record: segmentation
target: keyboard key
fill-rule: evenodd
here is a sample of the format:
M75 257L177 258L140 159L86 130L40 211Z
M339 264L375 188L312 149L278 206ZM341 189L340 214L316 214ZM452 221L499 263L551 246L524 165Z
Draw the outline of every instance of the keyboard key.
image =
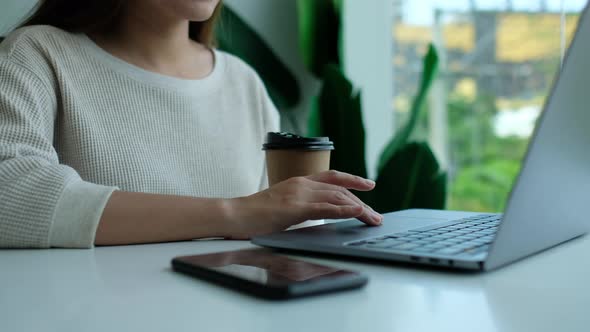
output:
M392 247L392 249L399 250L408 250L416 248L420 246L419 244L409 243L403 243L405 244L398 245L394 247Z
M489 222L485 225L488 225L496 227L500 226L501 222L502 221L493 221Z
M424 241L428 241L432 242L431 237L432 236L425 236L421 239L419 240Z
M464 235L464 237L470 240L476 239L477 238L481 236L475 233L471 233L469 234Z
M449 246L447 246L447 245L435 243L435 244L426 245L422 246L422 248L426 248L435 250L437 249L441 249Z
M443 240L445 241L440 241L433 244L440 245L451 246L455 245L460 242L455 241Z
M414 234L419 234L426 237L436 235L439 233L423 232L421 233L416 233Z
M419 240L427 237L427 235L417 234L419 235L412 235L404 238L407 238L405 239Z
M471 226L464 229L467 230L478 231L488 228L484 226Z
M452 237L454 238L450 238L443 241L446 242L450 243L455 244L463 242L463 240L456 238L458 237Z
M462 229L468 227L467 225L459 224L460 225L456 225L445 228L451 230L455 230Z
M458 233L461 231L454 231L447 233L447 234L454 237L459 236L465 234L463 233Z

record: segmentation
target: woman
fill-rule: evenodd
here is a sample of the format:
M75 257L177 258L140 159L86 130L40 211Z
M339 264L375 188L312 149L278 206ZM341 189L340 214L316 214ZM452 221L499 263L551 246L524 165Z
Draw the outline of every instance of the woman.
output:
M218 0L44 0L24 26L10 34L0 47L0 247L75 247L172 241L208 237L243 239L256 235L280 230L309 219L357 217L368 225L380 225L382 217L363 204L346 189L371 190L375 183L347 174L332 172L291 179L267 188L263 154L260 148L266 131L278 131L278 114L254 71L235 57L212 49L212 30L221 6Z

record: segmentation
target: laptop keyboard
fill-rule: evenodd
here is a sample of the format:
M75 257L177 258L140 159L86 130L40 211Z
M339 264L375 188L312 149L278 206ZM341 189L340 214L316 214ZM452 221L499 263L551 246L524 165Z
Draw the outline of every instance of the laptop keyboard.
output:
M464 254L475 255L483 252L487 252L501 221L501 215L495 214L483 214L438 225L415 229L404 232L391 234L347 243L346 246L358 247L360 248L397 251L410 251L416 253L448 255L455 255Z

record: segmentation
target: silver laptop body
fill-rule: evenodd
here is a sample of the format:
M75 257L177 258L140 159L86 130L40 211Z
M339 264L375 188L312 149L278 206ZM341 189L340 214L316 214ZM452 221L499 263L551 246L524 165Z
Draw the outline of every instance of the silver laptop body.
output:
M539 118L519 175L512 189L504 215L435 210L406 210L386 214L382 227L370 227L353 220L261 236L251 239L254 244L270 247L421 264L476 270L490 270L510 263L559 244L586 233L590 225L586 212L590 201L590 20L588 4L580 17L576 34L549 97Z

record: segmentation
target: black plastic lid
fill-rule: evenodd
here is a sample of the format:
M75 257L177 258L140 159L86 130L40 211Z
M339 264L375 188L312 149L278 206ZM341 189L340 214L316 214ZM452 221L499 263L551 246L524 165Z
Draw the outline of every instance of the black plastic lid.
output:
M329 139L329 137L304 137L289 133L279 132L269 132L267 135L267 139L265 144L263 144L263 150L276 150L280 149L307 150L315 151L330 150L334 150L334 144Z

